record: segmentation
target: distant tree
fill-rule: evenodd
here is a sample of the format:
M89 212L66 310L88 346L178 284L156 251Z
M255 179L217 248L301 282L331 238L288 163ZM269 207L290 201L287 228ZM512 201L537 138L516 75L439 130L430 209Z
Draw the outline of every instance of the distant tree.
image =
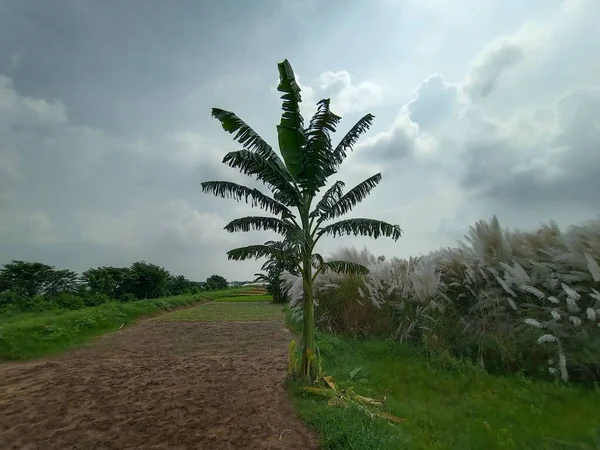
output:
M168 284L168 292L172 295L180 295L190 291L192 288L192 282L182 275L175 276L170 276Z
M37 262L29 262L14 260L12 262L4 265L0 272L0 289L5 292L11 292L31 298L37 295L52 295L64 292L72 293L77 290L79 283L78 277L76 273L70 270L58 270L51 266Z
M133 294L137 299L156 298L164 296L167 292L169 280L171 275L166 269L157 265L141 261L132 264L127 273L127 278L125 282L124 292Z
M219 275L213 275L208 278L207 277L206 284L207 290L218 290L227 289L228 285L228 284L227 280L223 277Z
M49 275L48 284L45 289L44 294L46 296L53 296L63 294L76 294L80 293L81 283L81 277L75 272L68 269L60 269L62 270L53 269Z
M129 272L129 268L122 268L107 266L103 266L101 267L89 269L83 272L82 278L91 291L96 293L103 294L111 298L118 298L125 293L125 284L128 280Z

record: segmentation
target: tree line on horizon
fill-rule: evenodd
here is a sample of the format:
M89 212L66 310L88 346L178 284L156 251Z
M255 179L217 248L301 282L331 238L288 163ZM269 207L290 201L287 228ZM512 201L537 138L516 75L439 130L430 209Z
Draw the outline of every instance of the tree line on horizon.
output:
M39 311L51 309L77 309L89 306L95 306L113 300L124 302L215 290L226 289L229 285L226 279L219 275L212 275L204 281L192 281L182 275L172 274L163 267L144 261L134 262L128 267L102 266L88 269L81 274L69 269L61 269L39 262L31 262L14 260L0 267L0 312L16 312Z

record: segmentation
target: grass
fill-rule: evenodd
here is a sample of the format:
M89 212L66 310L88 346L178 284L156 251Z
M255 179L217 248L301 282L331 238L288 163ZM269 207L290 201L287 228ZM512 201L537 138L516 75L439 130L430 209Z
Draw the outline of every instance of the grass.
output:
M214 301L217 302L270 302L272 299L272 295L250 295L230 296L215 298Z
M229 302L222 301L218 302L211 302L192 308L184 310L172 312L155 319L161 321L184 322L227 322L250 321L267 321L284 320L284 315L281 305L270 304L263 302L245 302L237 301Z
M246 302L250 305L259 305L251 302L270 300L272 296L247 294L257 292L247 288L237 288L219 291L205 292L198 294L188 294L151 300L143 300L124 303L112 302L97 306L72 311L62 310L15 314L7 317L0 317L0 360L22 360L53 355L78 346L101 334L119 329L123 325L131 324L138 318L170 310L176 307L209 300L220 302ZM270 308L274 305L263 305L272 315ZM281 307L275 307L281 314Z
M388 341L360 340L318 333L318 340L325 373L333 376L340 388L353 386L358 394L379 399L387 398L382 410L405 419L403 424L392 424L383 419L372 418L357 408L338 408L327 405L327 399L303 392L295 383L290 386L296 408L304 420L320 434L322 449L461 449L587 449L600 448L600 391L587 391L581 388L529 381L522 377L496 377L481 372L469 364L455 363L452 370L444 368L441 363L428 364L427 359L412 348ZM350 371L360 368L351 381Z
M70 311L47 311L40 313L25 313L16 315L0 320L0 360L21 360L56 354L84 343L101 334L118 329L122 325L130 324L140 317L171 309L178 306L190 304L199 301L198 295L186 294L179 296L168 297L152 300L143 300L125 303L111 302L99 306Z
M209 298L215 300L230 297L228 298L248 297L255 296L258 292L261 295L266 294L266 290L262 289L250 287L242 287L238 288L230 288L223 290L213 291L209 291L201 292L201 296L205 298ZM272 298L269 294L268 296L269 300Z

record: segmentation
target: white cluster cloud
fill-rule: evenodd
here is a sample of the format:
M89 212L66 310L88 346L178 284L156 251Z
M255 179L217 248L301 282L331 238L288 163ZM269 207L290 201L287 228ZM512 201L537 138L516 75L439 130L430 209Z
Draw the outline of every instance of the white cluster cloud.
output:
M421 253L460 238L475 220L498 214L503 223L510 226L531 227L550 220L566 225L597 217L600 206L600 177L600 85L577 86L578 73L574 71L570 84L563 84L563 91L549 101L524 107L518 103L502 104L503 96L514 91L526 96L527 89L541 81L532 75L528 59L533 59L550 82L553 68L564 63L569 52L577 55L577 48L556 47L558 42L585 24L591 36L599 33L590 27L587 15L600 8L590 2L568 2L552 21L528 23L513 34L495 39L475 58L465 78L459 82L449 83L439 74L431 75L422 82L411 99L403 105L389 128L363 140L359 147L359 154L349 163L357 167L376 161L385 178L382 184L372 195L378 204L371 209L372 213L383 212L402 225L406 232L406 241L397 244L397 254ZM390 246L381 242L368 246L389 253ZM379 206L385 198L386 208Z
M316 102L324 98L330 98L333 112L343 117L348 114L355 113L366 113L368 109L373 107L381 102L384 90L383 87L372 81L363 81L356 84L347 71L341 70L336 72L328 71L323 73L316 79L311 81L309 85L303 85L300 81L300 77L297 76L298 82L302 90L302 94L303 102L301 106L303 116L308 119L314 114Z

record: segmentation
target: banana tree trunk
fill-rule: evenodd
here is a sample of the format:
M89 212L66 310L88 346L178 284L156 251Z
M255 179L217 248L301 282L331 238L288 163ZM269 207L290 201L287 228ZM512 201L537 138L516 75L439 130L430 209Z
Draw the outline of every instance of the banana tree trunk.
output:
M314 310L314 305L312 279L312 266L309 258L305 257L303 263L303 291L304 295L303 314L303 334L302 357L302 375L311 383L315 381L318 375L317 370L317 363L315 351L315 333Z

